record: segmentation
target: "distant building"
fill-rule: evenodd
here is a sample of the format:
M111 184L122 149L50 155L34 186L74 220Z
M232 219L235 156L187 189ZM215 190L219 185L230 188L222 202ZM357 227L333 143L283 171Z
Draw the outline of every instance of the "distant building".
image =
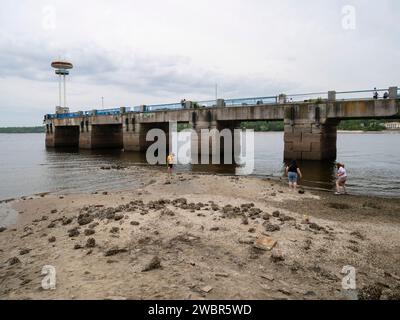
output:
M389 122L385 123L385 126L387 130L400 130L400 122Z

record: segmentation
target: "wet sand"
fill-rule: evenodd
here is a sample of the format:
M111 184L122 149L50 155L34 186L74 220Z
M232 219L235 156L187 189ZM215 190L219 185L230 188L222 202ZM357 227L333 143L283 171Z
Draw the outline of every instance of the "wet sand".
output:
M305 190L304 194L289 191L284 182L248 177L233 177L187 173L176 175L170 180L161 170L143 169L144 185L140 190L126 190L110 193L76 194L63 195L49 194L16 200L9 203L18 213L18 222L0 233L0 299L347 299L355 297L342 291L343 266L352 266L356 269L358 296L363 299L400 299L400 199L389 199L354 196L335 196L328 192ZM46 264L56 267L56 290L43 290L41 270Z

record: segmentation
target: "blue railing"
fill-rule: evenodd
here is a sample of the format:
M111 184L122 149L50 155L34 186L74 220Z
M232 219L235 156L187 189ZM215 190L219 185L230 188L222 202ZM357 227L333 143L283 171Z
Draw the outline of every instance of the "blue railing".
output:
M173 103L171 104L165 104L153 105L145 106L145 111L148 112L158 111L167 110L174 110L183 109L184 107L185 106L181 103Z
M120 113L120 108L114 108L112 109L98 110L96 111L96 115L104 116L109 115L119 115Z
M56 118L60 119L71 118L80 117L81 115L81 113L79 112L75 112L73 113L57 114L56 113Z
M302 102L311 100L322 99L327 99L328 93L326 92L313 92L315 93L296 94L291 94L286 96L286 98L287 102L291 103L292 102Z
M126 112L139 112L141 111L141 107L140 106L136 106L134 107L125 107Z
M210 100L206 101L201 101L197 102L197 104L199 107L208 108L216 107L216 100Z
M251 98L233 99L229 99L225 100L225 105L233 107L237 106L258 105L273 104L277 103L278 99L277 96L273 96L269 97L263 97Z
M267 97L259 97L235 99L230 99L224 100L225 106L232 107L275 104L280 102L280 96L271 96ZM95 116L93 115L104 116L110 115L112 116L121 114L120 108L112 108L103 110L78 112L61 114L47 114L46 119L58 119L73 118L85 116ZM375 89L373 90L346 91L336 92L337 100L370 99L374 97L375 92L378 92L380 98L384 97L384 93L388 93L388 89ZM161 104L143 106L125 107L126 112L150 112L166 110L179 110L185 108L185 104L183 102L179 103ZM318 99L328 99L328 92L313 92L315 93L295 94L285 95L285 103L295 103ZM208 100L195 102L198 107L203 108L212 108L217 106L217 100ZM400 87L397 95L400 97ZM367 92L369 97L365 97Z

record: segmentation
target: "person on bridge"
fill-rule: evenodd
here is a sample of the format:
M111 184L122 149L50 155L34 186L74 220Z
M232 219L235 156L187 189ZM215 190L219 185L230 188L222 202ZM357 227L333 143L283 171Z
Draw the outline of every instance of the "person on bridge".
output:
M383 96L383 99L388 99L389 97L389 93L387 92L385 92Z
M170 153L167 158L167 166L168 176L171 177L173 168L174 158L174 154L172 153Z
M341 195L341 188L343 188L344 194L347 194L346 188L347 176L347 172L345 168L344 164L338 163L336 164L337 170L337 175L336 173L337 178L336 185L336 191L335 195Z
M374 88L374 93L373 98L377 100L379 97L379 95L376 88Z
M292 190L296 190L297 188L298 180L299 176L301 180L302 176L302 173L300 169L297 164L297 160L293 160L290 165L286 167L286 175L288 176L289 184L289 189Z

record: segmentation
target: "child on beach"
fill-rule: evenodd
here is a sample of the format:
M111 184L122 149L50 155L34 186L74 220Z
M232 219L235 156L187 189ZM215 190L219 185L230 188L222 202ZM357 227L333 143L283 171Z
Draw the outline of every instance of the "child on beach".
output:
M302 177L302 173L300 169L297 164L296 160L293 160L290 165L286 167L286 175L288 176L289 184L289 189L294 190L296 190L299 176L301 179Z
M344 194L347 194L346 188L347 176L347 172L344 165L340 163L338 163L336 164L337 170L337 175L336 173L337 178L336 185L336 190L335 195L341 195L341 188L343 188Z
M168 170L167 168L168 174L168 176L171 177L173 168L174 156L174 154L172 153L168 155L167 160L167 164Z

